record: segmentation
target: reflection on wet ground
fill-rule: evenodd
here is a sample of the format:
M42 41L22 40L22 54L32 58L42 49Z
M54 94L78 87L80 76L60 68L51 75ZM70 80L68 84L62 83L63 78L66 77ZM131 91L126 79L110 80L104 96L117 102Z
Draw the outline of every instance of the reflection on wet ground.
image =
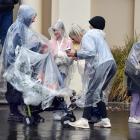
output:
M7 122L8 112L8 110L6 106L0 106L0 140L140 140L140 124L128 124L127 119L128 121L128 112L109 112L109 118L111 119L112 127L111 129L105 128L95 128L92 124L90 129L76 129L71 127L69 128L63 128L63 127L60 122L54 121L52 119L52 112L45 112L41 114L47 120L43 123L38 124L40 125L30 127L25 125L21 123ZM78 110L74 111L74 112L77 118L79 118L82 112L83 111Z

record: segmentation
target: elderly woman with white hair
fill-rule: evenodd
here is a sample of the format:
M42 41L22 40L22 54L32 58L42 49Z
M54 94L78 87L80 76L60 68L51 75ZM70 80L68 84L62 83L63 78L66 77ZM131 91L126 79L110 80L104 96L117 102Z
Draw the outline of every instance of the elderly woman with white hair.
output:
M68 86L69 82L70 82L72 66L72 59L67 56L66 51L68 51L72 49L72 40L67 36L64 24L60 19L56 21L56 23L49 28L49 32L51 37L50 44L52 54L54 57L54 59L59 71L64 82L64 87ZM54 119L56 120L60 120L63 115L63 113L59 111L60 112L56 111L55 113L54 111ZM54 100L54 104L57 106L59 106L60 105L56 103L58 102Z

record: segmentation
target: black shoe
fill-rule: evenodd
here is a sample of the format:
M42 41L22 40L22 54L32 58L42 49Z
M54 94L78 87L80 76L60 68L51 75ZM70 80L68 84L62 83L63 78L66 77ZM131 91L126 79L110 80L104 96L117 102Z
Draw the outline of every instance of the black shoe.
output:
M38 123L40 122L44 122L45 120L43 117L38 114L34 114L33 117L34 117L34 121Z

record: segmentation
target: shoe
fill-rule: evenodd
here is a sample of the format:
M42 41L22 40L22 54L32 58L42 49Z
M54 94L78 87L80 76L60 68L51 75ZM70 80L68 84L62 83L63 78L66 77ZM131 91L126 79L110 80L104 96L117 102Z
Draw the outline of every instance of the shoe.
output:
M45 120L43 117L38 114L35 114L33 115L35 122L40 123L40 122L44 122Z
M86 129L90 128L88 122L88 120L84 118L82 118L74 122L69 122L68 124L71 126L81 128L88 128Z
M137 123L135 124L140 123L140 120L139 120L134 117L129 117L128 122L131 123Z
M136 116L135 118L140 122L140 116Z
M10 114L8 118L8 121L19 122L23 122L24 120L24 116L21 114Z
M111 128L111 124L109 119L107 118L103 118L105 119L100 119L102 120L96 123L94 123L94 127L100 127L107 128Z

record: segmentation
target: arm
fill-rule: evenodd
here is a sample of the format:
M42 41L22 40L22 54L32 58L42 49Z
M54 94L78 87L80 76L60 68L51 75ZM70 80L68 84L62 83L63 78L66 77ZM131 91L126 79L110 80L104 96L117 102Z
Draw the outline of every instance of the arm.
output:
M137 44L134 44L128 58L129 61L130 59L130 61L136 68L139 67L140 67L140 43L135 43Z
M80 59L87 59L95 56L96 54L95 42L94 42L93 38L90 37L92 36L84 36L82 40L81 45L82 46L80 50L75 53L75 56Z
M7 45L4 52L4 64L5 68L9 67L11 64L15 62L16 52L16 48L17 46L21 46L21 39L18 33L13 37L12 43L10 43L10 40L5 40L7 41L6 44Z
M67 49L65 50L66 54L68 52L69 53L72 49L73 44L71 39L69 37L68 42ZM71 58L67 58L67 64L68 66L72 64L73 63L73 59Z
M42 44L42 47L40 49L40 53L44 54L48 52L49 49L47 44Z
M13 39L13 51L11 51L11 57L12 55L14 60L15 58L15 57L19 52L19 50L22 44L21 38L18 32Z

